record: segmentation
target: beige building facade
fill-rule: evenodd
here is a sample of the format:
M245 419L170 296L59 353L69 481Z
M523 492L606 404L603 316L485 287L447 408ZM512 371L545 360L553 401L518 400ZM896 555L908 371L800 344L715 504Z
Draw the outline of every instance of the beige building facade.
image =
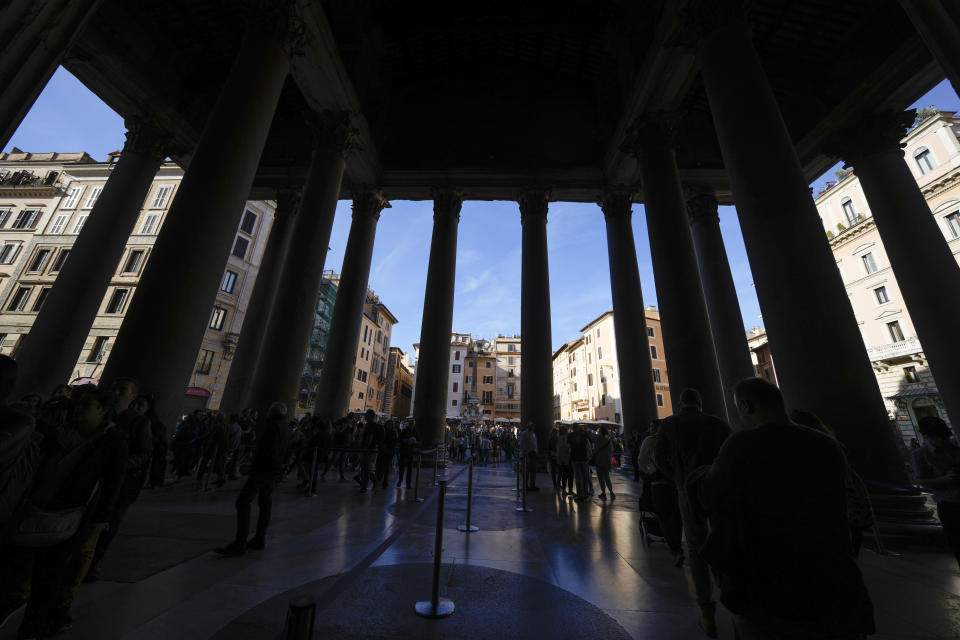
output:
M97 162L84 153L26 153L15 149L0 155L0 333L3 354L15 355L22 336L28 332L106 182L115 164ZM218 407L274 215L275 203L268 201L248 201L243 208L230 256L225 266L216 300L212 301L207 327L182 409ZM183 176L183 170L173 163L164 163L158 171L106 292L70 380L64 382L98 381L153 247Z
M371 409L378 413L384 413L384 397L387 389L388 369L392 328L398 321L395 317L372 291L368 289L362 317L362 323L356 357L352 391L348 407L350 411L364 411Z
M607 420L622 424L621 388L612 310L607 311L581 329L581 336L565 344L553 354L554 418L558 420ZM649 306L645 312L652 373L658 415L661 419L671 414L669 384L666 361L660 328L659 311Z
M854 173L848 172L817 196L816 204L853 309L890 418L894 420L905 440L915 436L917 420L930 415L949 420L889 261L858 178ZM913 174L954 257L960 262L960 118L952 112L933 112L917 124L902 141L905 161ZM959 293L940 290L936 282L930 282L930 296L955 295Z

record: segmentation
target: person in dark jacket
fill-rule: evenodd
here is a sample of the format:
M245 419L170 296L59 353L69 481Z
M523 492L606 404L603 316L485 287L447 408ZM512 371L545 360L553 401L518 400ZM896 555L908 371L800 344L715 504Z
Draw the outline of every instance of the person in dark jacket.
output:
M847 462L839 444L824 434L794 423L788 418L780 390L762 378L748 378L735 385L734 401L746 428L726 439L700 490L710 514L711 532L702 553L719 577L721 601L732 613L739 638L829 638L851 640L874 633L873 606L852 552L846 505Z
M149 487L154 488L163 486L166 476L167 454L168 448L167 429L160 421L155 409L155 398L151 395L142 395L136 400L143 405L142 413L150 422L150 426L152 442L152 452L149 473Z
M374 410L367 410L365 414L363 430L361 435L359 461L360 466L359 473L356 479L360 486L360 492L365 493L371 481L370 467L384 440L385 429L377 420ZM373 487L377 485L374 480Z
M702 629L710 637L717 637L713 584L707 564L700 555L700 550L706 540L708 528L706 517L696 506L688 494L686 484L690 472L699 467L712 464L722 444L731 433L731 428L720 418L703 413L701 396L697 390L688 388L681 391L679 412L663 420L659 429L654 458L655 464L677 487L681 517L688 547L689 566L695 587L696 599L701 611L699 622Z
M265 546L265 537L271 515L273 489L282 477L284 472L292 435L286 419L287 405L282 402L274 402L269 409L268 415L256 443L249 476L236 500L237 520L237 529L234 541L225 547L216 548L215 553L230 557L243 555L247 549L262 550ZM250 523L251 504L254 496L258 496L259 513L254 537L247 541Z
M374 483L380 482L383 489L386 489L398 439L397 426L395 420L388 420L384 426L384 438L382 444L378 450L376 462L376 473Z
M85 581L94 583L99 577L99 565L120 528L121 524L129 509L138 497L145 483L153 455L153 442L150 421L141 411L145 405L135 403L139 388L137 381L131 378L118 378L111 384L111 391L116 395L116 406L112 420L115 424L118 432L127 438L128 448L126 475L118 497L117 502L105 533L99 537L92 563L86 575Z
M411 419L399 433L398 468L398 479L396 485L399 489L404 479L406 473L406 488L411 488L411 480L413 461L414 456L418 443L418 434L413 420Z

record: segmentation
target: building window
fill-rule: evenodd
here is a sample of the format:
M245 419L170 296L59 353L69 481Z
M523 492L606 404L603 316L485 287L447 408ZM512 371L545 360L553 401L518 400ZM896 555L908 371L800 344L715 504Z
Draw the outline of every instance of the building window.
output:
M65 248L60 250L50 270L50 273L56 273L61 271L72 249Z
M934 169L936 165L933 157L929 149L922 147L914 153L914 158L922 176Z
M21 286L16 291L11 298L6 311L23 311L27 300L32 290L32 287Z
M904 335L898 321L895 321L887 323L888 330L890 334L892 342L899 342L905 340Z
M10 229L33 229L39 216L40 211L36 209L25 209L19 213Z
M483 376L482 380L484 385L485 384L492 384L493 382L493 376Z
M160 214L149 214L145 216L139 232L140 235L152 235L156 232L160 218Z
M515 393L515 386L512 384L508 384L507 387L507 392L508 398L513 398Z
M91 209L95 204L103 188L102 186L97 186L92 188L88 195L84 203L83 208L86 209Z
M233 294L237 278L237 273L227 270L224 275L221 285L220 290L228 294Z
M61 209L74 209L77 205L77 204L83 191L83 186L72 186L69 190L66 198L61 205Z
M87 357L86 362L91 363L100 362L104 354L107 340L107 336L96 336L94 342L94 343Z
M578 387L577 383L574 383L573 386L573 390L575 393L578 389Z
M71 234L79 234L83 227L87 219L88 215L84 214L85 215L79 215L71 231Z
M460 373L461 371L461 365L453 365L452 368L452 373Z
M460 360L460 351L456 351L454 352L455 358L455 360L458 361Z
M508 365L513 366L515 363L515 359L512 357L508 357Z
M601 406L606 406L606 394L601 394L600 396L600 400Z
M483 391L482 394L482 403L485 404L491 404L492 402L492 392L490 391Z
M587 353L587 364L591 364L592 362L592 353L588 352Z
M232 255L241 259L245 259L249 244L249 240L243 237L237 236L235 240L235 243L231 253Z
M360 391L362 392L358 392L358 399L364 399L364 392Z
M647 327L647 333L648 337L655 337L655 331L653 327Z
M105 311L106 314L119 314L123 312L130 290L126 288L117 288L114 291L112 296L109 301Z
M511 343L507 345L508 347L508 352L515 352L515 344Z
M658 351L656 346L654 345L649 345L650 353L652 359L658 359Z
M0 264L12 264L19 251L21 244L19 243L5 243L0 249Z
M256 226L258 216L250 210L245 210L241 223L240 228L241 231L247 234L252 235Z
M652 369L652 373L653 381L656 383L662 383L661 372L659 368L654 368Z
M362 369L358 368L357 371L357 375L356 377L358 381L362 381L363 379L362 372L363 374Z
M468 368L474 368L474 362L472 361L468 361L467 364Z
M491 366L492 366L490 361L487 361L485 364L485 368L491 368Z
M866 253L861 257L865 270L867 274L871 274L877 271L877 266L872 253Z
M160 185L157 189L155 196L150 208L155 209L162 209L166 208L170 195L173 189L173 185Z
M847 198L841 204L848 226L856 225L858 221L858 215L851 199Z
M910 366L903 369L906 381L906 382L911 383L915 383L920 381L916 367Z
M455 392L459 391L458 390L458 382L454 382L453 385L452 391Z
M2 228L10 217L13 212L9 209L0 210L0 228Z
M139 271L146 250L136 249L130 251L127 259L122 270L122 274L135 274Z
M593 386L593 377L592 373L590 375L589 373L587 377L588 379L588 386Z
M467 375L469 376L466 376L465 384L472 384L473 382L473 376Z
M656 402L658 407L663 407L664 405L664 398L663 394L657 392L656 397Z
M950 231L952 238L956 238L960 237L960 212L953 212L945 217L948 229Z
M451 406L457 406L458 403L456 399L453 399L451 402Z
M222 330L225 323L227 312L225 308L219 306L215 306L212 313L209 327L216 330Z
M598 360L601 359L602 359L602 347L598 346L597 349L598 356Z
M43 287L40 291L36 300L32 308L32 312L39 312L41 309L46 299L50 292L51 287Z
M513 368L509 368L511 369L508 369L508 377L515 377L515 371Z
M66 225L68 219L68 215L62 214L57 216L56 217L48 232L54 235L62 233Z
M26 270L29 272L41 272L45 266L52 252L52 249L39 249L32 260L28 269Z
M204 374L209 374L211 370L214 356L215 355L214 351L202 349L196 370L197 373Z
M873 290L878 304L883 304L889 302L889 298L885 286L881 286Z

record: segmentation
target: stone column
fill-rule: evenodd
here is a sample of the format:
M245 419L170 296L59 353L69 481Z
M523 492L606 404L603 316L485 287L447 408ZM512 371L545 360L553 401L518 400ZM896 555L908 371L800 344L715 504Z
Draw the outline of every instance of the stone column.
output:
M101 0L35 0L30 2L16 0L6 7L0 25L0 41L2 45L0 56L0 126L0 150L4 149L12 136L57 68L74 40L94 13Z
M152 183L165 155L163 134L145 122L128 121L127 139L123 151L73 247L42 308L17 353L19 371L17 387L20 394L29 391L47 392L56 384L68 382L112 277L115 273Z
M450 355L456 267L457 233L463 194L455 190L444 189L436 191L434 201L434 221L424 301L418 363L418 381L415 391L415 421L422 440L430 444L443 443L447 392L450 370Z
M636 155L639 162L645 209L671 394L674 410L678 410L681 392L686 388L694 388L702 395L704 412L726 419L727 415L711 330L675 158L672 136L672 116L658 115L637 123L632 129L626 148Z
M867 479L901 481L905 479L880 392L838 270L824 233L795 149L743 20L735 18L724 21L699 39L701 73L732 190L781 387L789 409L804 409L815 413L837 432L855 466Z
M268 20L252 19L237 56L212 109L178 193L168 213L100 379L108 381L117 376L132 376L139 379L141 390L155 395L161 420L173 424L196 361L208 319L235 236L290 64L278 25Z
M738 430L744 426L737 413L733 399L733 388L740 379L756 376L751 359L738 298L719 225L718 206L717 199L712 191L701 187L688 190L687 205L695 248L726 402L731 426Z
M960 8L954 0L900 0L900 4L919 33L927 47L937 60L952 85L955 92L960 94Z
M553 424L553 397L552 350L547 233L548 192L541 190L528 190L520 194L518 201L521 214L522 235L521 302L521 427L525 428L528 421L534 422L539 445L543 452Z
M346 161L346 155L355 143L357 130L350 125L349 113L325 113L311 115L309 119L315 138L315 146L299 212L294 221L291 239L283 262L282 275L278 282L268 327L265 333L250 396L252 406L265 410L273 401L281 401L288 405L288 415L294 416L297 405L297 398L305 361L305 356L315 317L317 299Z
M279 285L284 259L287 254L293 227L292 221L300 206L300 188L282 187L276 190L277 206L266 247L257 274L252 293L243 321L236 351L232 360L228 378L220 404L221 410L236 411L249 407L250 391L271 313L274 308L274 301Z
M645 432L652 420L656 419L657 413L650 352L642 293L632 226L632 198L629 192L605 191L600 203L606 222L606 227L616 348L620 379L622 414L625 436Z
M879 114L859 120L856 125L837 135L836 149L854 169L862 187L896 279L952 424L960 426L960 333L957 329L957 321L960 316L960 269L912 173L904 160L900 141L914 121L915 110L903 112Z
M347 413L353 384L356 374L354 366L357 352L377 223L382 209L390 206L379 191L365 191L354 197L352 222L345 251L340 281L320 377L318 383L314 415L334 420Z

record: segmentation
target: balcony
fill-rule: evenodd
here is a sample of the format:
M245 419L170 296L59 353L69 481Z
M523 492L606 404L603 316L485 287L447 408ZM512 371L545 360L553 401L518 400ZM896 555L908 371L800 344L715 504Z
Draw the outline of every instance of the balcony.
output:
M61 182L60 171L49 171L43 178L28 170L10 171L0 173L0 195L8 196L33 197L53 197L61 194Z
M912 337L905 340L876 347L868 347L867 352L871 362L903 358L922 352L922 348L919 341L916 337Z

